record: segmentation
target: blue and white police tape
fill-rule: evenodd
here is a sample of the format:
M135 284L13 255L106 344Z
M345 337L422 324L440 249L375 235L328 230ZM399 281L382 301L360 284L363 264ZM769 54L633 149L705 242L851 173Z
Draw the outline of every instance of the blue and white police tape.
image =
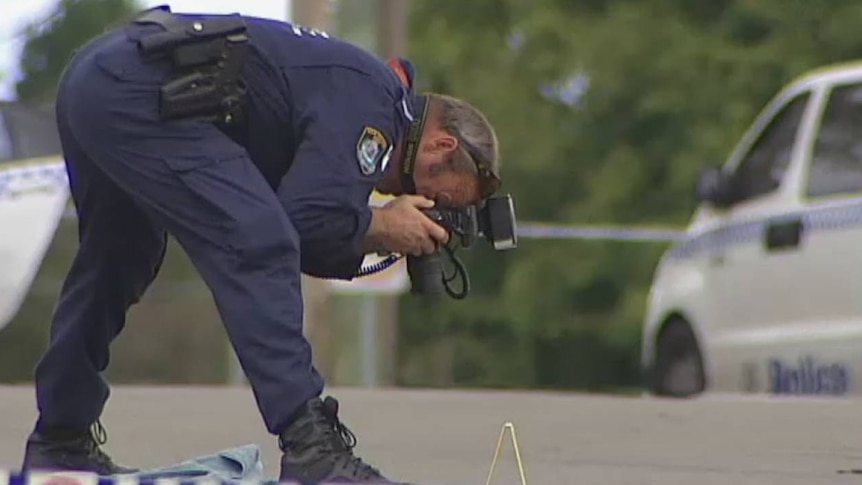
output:
M601 226L570 224L528 223L518 223L516 231L519 238L540 239L592 239L650 241L676 241L684 237L686 231L679 229L621 226ZM0 197L16 195L22 191L39 187L55 187L59 184L68 184L64 162L43 161L43 162L15 164L5 168L0 164ZM74 209L70 207L64 217L75 217Z
M230 481L219 479L208 478L178 477L140 478L136 476L127 476L105 477L85 473L63 472L54 473L36 472L28 474L18 473L8 474L7 479L3 481L2 472L0 472L0 485L214 485L263 484L263 482L242 480Z
M0 164L0 199L15 197L27 192L43 190L54 190L58 188L68 186L68 179L64 163L54 158L46 158L13 162L5 164Z
M609 227L573 225L559 225L536 223L518 224L516 231L518 238L535 239L589 239L658 242L673 242L683 239L686 233L684 229L665 229L630 227ZM69 207L63 217L72 218L76 217L74 208Z
M679 229L667 229L632 227L593 226L585 225L563 225L536 223L518 224L516 231L519 238L552 239L595 239L618 240L661 241L677 241L685 236L685 230Z
M149 477L143 478L133 475L109 477L100 476L93 474L77 472L55 472L10 473L0 470L0 485L301 485L296 482L279 482L275 480L250 480L246 479L234 480L226 480L209 476L201 478L177 476L173 477ZM313 485L340 485L332 482L321 482ZM375 485L371 481L368 485ZM388 481L385 485L391 485Z

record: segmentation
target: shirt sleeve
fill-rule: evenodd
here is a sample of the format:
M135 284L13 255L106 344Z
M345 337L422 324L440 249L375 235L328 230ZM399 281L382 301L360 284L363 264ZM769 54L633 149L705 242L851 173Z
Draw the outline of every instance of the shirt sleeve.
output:
M351 279L364 261L363 240L371 221L369 197L389 161L396 138L394 101L388 91L369 77L348 71L339 73L339 87L304 104L296 120L298 145L291 166L277 189L278 197L300 236L301 268L304 273L323 278Z

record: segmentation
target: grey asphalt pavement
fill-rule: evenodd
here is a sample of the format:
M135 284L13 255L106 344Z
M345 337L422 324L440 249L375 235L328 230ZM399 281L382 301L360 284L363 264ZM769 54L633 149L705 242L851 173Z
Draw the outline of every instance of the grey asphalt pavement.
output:
M358 453L383 469L390 477L430 485L484 485L499 432L506 421L514 423L525 464L527 483L537 485L636 485L733 485L762 484L789 485L862 484L862 475L838 474L838 470L862 468L862 402L848 400L709 397L684 402L640 397L608 397L565 393L334 389L328 392L340 399L342 418L358 437ZM265 432L248 388L115 387L103 420L109 435L107 449L119 462L145 467L163 466L243 444L255 443L263 447L265 472L273 478L278 472L278 455L274 439ZM36 414L32 387L0 387L0 467L15 469L21 461L23 442ZM519 484L512 448L508 443L491 483L501 485Z

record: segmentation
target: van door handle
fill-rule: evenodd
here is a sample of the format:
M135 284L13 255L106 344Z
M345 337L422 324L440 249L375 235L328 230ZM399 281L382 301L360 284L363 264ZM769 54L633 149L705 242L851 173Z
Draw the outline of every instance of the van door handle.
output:
M804 228L803 222L801 218L794 218L790 219L784 219L771 221L767 224L765 238L765 247L767 251L775 251L785 249L797 248L800 244Z

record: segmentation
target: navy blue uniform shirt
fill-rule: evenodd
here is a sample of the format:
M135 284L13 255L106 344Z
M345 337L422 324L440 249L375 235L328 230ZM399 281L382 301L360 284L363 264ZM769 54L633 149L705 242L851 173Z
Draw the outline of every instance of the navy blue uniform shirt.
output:
M408 129L412 115L411 90L385 62L357 46L330 36L280 21L245 16L252 48L244 73L249 93L248 121L242 125L223 129L227 134L244 147L278 196L300 236L302 272L316 276L349 279L363 262L362 241L371 219L368 198L389 162L395 146Z

